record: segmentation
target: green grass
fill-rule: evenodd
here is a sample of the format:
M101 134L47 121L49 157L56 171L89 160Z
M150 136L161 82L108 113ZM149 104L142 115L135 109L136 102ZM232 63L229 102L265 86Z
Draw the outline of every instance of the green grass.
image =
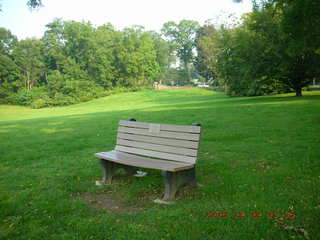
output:
M0 106L0 239L148 239L320 239L320 92L305 92L305 97L297 98L289 94L264 97L230 98L223 94L199 89L183 89L185 90L151 91L119 94L72 106L36 110L14 106ZM118 120L131 117L144 121L177 124L190 124L198 121L204 126L197 168L198 181L204 186L197 189L184 188L178 194L176 204L167 206L154 204L151 200L161 197L163 190L162 180L158 171L148 170L148 176L142 179L130 178L118 178L113 184L100 187L94 185L95 180L101 177L101 169L92 153L110 150L114 147ZM117 214L91 208L83 201L76 197L89 192L92 196L110 192L123 199L121 203L131 206L142 206L146 211L134 214ZM297 216L292 219L268 218L269 211L294 212ZM206 218L208 211L227 211L228 218L214 217ZM241 211L246 215L245 219L231 217ZM250 218L252 212L261 212L262 216L258 218Z

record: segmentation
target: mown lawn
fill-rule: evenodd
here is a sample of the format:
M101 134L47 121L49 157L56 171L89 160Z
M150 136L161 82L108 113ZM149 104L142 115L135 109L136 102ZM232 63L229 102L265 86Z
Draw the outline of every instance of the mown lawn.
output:
M0 239L117 239L290 239L320 239L320 92L306 92L304 97L296 98L291 94L263 97L231 98L223 94L201 89L183 89L185 90L149 91L120 94L73 106L35 110L14 106L0 106ZM190 124L199 121L203 126L201 148L197 166L198 181L204 186L196 189L185 188L180 191L175 205L158 205L151 201L160 197L163 191L162 178L158 171L149 170L146 178L119 177L112 185L95 186L95 180L101 177L101 169L92 153L110 150L114 147L118 120L131 117L144 121L177 124ZM100 202L85 202L83 195L100 200L99 196L113 196L123 207L122 211L115 212L91 207ZM141 209L131 213L132 208Z

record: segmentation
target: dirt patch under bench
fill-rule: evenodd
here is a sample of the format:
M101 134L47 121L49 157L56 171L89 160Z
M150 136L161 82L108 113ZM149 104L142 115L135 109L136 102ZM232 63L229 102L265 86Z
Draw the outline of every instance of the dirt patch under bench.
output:
M121 198L109 193L103 194L84 193L76 197L76 199L79 199L87 203L87 204L90 208L107 210L113 213L120 214L134 214L139 213L144 211L146 210L142 207L129 205L124 203L123 202Z

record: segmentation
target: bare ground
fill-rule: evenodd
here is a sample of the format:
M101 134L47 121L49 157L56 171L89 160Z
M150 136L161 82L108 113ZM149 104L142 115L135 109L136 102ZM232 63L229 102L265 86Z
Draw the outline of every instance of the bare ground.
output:
M83 193L83 194L76 197L75 199L81 200L85 202L90 208L107 210L113 213L118 214L134 214L139 213L145 211L145 210L146 209L141 206L137 206L126 204L124 203L122 199L114 194L110 193L101 194L87 193Z

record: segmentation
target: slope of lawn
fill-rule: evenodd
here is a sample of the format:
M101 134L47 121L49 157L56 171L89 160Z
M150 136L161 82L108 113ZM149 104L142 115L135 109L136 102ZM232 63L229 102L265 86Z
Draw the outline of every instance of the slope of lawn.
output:
M201 89L149 91L119 94L72 106L36 110L14 106L0 106L0 239L186 239L320 239L320 92L306 92L304 97L298 99L291 94L262 97L231 98L223 94ZM160 172L149 169L146 178L120 177L111 185L95 186L95 180L101 178L101 170L93 153L110 150L114 147L118 120L130 117L141 121L188 125L195 122L203 124L203 132L197 167L197 177L202 186L196 189L185 187L178 194L176 203L172 205L159 205L152 202L162 196L163 184ZM113 196L124 208L114 212L102 208L92 207L95 203L99 206L99 196ZM91 201L84 201L84 196L90 196ZM131 211L134 207L139 211Z

